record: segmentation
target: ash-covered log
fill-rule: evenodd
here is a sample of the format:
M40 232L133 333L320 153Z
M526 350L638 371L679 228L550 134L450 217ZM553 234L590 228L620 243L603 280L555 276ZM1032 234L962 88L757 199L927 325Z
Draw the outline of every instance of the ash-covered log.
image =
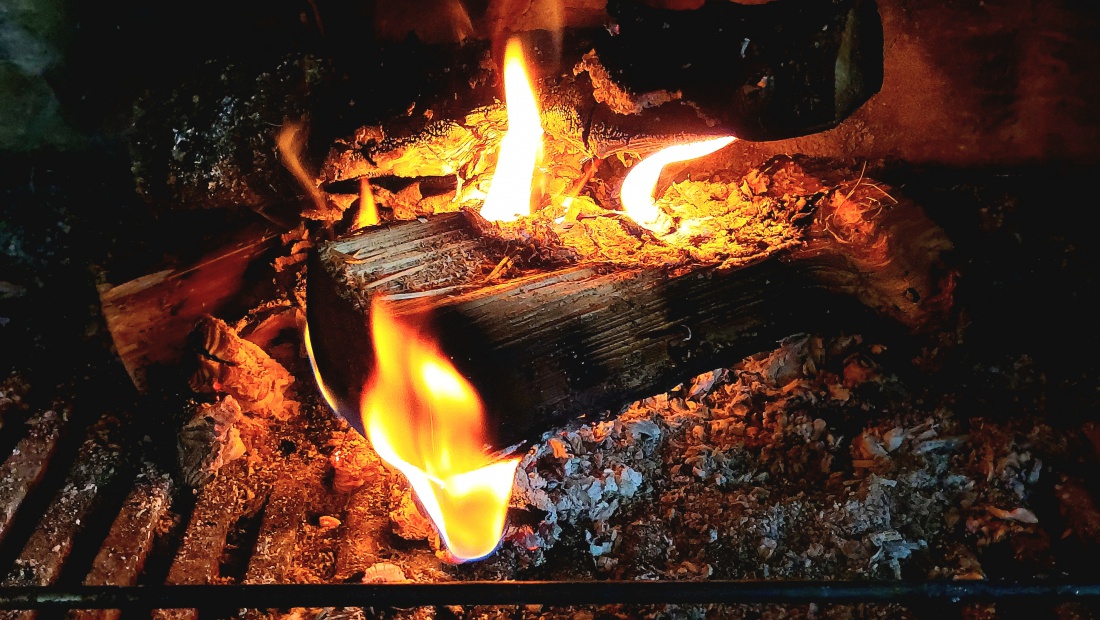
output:
M368 317L371 297L385 295L400 313L429 315L443 351L480 392L489 414L494 447L503 448L530 439L569 420L618 408L633 400L668 389L690 377L768 347L783 337L800 331L865 327L875 315L911 334L938 327L951 303L949 280L941 256L951 244L915 203L883 204L869 199L887 190L868 183L829 188L791 161L778 161L771 167L771 199L747 203L758 212L742 223L745 231L787 228L783 242L748 236L732 243L740 248L755 238L756 248L737 258L696 257L676 266L637 258L647 253L644 233L617 259L611 246L595 251L606 257L569 261L569 252L554 253L555 239L531 246L494 237L492 227L473 214L459 213L374 229L323 246L310 263L308 301L310 339L318 370L341 414L362 431L358 405L373 362ZM627 246L632 234L627 220L594 217L576 223L579 238L618 234L616 245Z

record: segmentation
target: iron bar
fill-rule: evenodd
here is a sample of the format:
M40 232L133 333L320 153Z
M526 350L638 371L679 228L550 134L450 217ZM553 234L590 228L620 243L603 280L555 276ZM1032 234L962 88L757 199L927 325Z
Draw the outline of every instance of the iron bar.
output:
M655 581L475 582L395 584L296 584L136 586L0 587L0 609L112 609L135 610L186 608L249 609L274 609L296 607L371 607L378 608L456 605L528 605L572 606L618 604L681 604L904 603L936 600L950 602L1029 599L1059 601L1100 598L1100 583L1041 581L827 582L801 581L710 581L688 582Z

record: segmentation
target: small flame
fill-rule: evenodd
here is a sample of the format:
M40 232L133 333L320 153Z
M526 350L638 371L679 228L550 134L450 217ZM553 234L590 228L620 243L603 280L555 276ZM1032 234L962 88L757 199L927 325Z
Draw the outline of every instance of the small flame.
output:
M543 135L538 107L534 92L526 72L523 50L518 39L512 38L507 43L503 70L508 127L507 131L501 142L497 164L486 199L480 213L485 218L492 221L511 221L531 213L532 182Z
M363 394L361 411L368 438L381 458L404 474L436 527L451 556L463 562L484 557L495 551L503 532L507 507L519 459L498 460L484 450L487 436L483 406L474 388L454 367L419 323L394 314L387 303L378 298L372 303L371 326L376 365Z
M733 142L737 138L730 136L671 146L658 151L634 166L626 177L621 188L621 201L628 216L641 226L658 233L667 233L669 229L661 224L661 213L654 202L653 193L664 166L672 163L689 160L708 155Z
M357 230L376 225L380 223L380 219L376 202L373 197L372 189L369 181L367 177L360 177L360 195L359 206L353 230Z
M308 133L306 122L286 122L276 136L276 144L284 166L290 171L301 186L309 195L317 210L321 212L328 210L327 204L320 191L314 184L312 178L305 170L301 162L300 156L305 147L306 137Z

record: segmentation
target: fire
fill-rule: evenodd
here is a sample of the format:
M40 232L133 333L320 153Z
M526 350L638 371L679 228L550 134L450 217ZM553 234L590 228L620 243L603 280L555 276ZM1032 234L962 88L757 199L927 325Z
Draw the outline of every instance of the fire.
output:
M377 225L380 221L377 205L374 199L372 189L369 181L367 177L360 178L360 195L359 208L354 225L351 230L357 230L371 226Z
M496 170L493 176L487 196L480 213L485 219L497 221L512 221L531 212L532 183L543 134L537 101L526 71L522 47L518 39L509 39L506 47L503 73L508 129L501 142Z
M473 386L460 375L419 323L394 314L387 303L376 298L371 307L371 327L376 363L362 398L361 412L368 438L380 457L405 475L451 555L461 561L477 559L494 552L501 538L518 458L500 460L484 451L487 437L483 406Z
M737 138L730 136L676 145L662 149L635 165L624 180L620 194L622 203L627 215L638 224L652 231L659 233L669 233L669 227L662 222L662 214L654 202L653 193L663 168L669 164L693 159L710 154L732 143Z

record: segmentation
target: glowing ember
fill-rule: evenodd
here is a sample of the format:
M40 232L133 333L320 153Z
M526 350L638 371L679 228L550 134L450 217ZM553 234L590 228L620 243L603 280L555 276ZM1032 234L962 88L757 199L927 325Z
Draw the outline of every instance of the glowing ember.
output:
M513 221L518 217L530 214L531 191L534 172L543 134L537 102L525 69L523 52L519 39L510 39L506 47L503 74L508 125L508 129L501 142L497 164L486 199L480 213L488 220L501 221Z
M363 395L361 411L368 437L380 457L405 475L452 556L463 561L481 558L494 551L502 535L508 503L519 459L498 460L486 453L485 418L481 402L474 388L459 374L420 325L394 315L386 303L377 299L372 303L371 324L376 363Z
M635 165L624 180L621 190L621 201L628 216L638 224L655 232L668 233L670 228L662 222L662 214L654 202L653 193L663 168L668 164L698 158L712 153L733 142L736 137L722 137L708 140L671 146L657 152Z

